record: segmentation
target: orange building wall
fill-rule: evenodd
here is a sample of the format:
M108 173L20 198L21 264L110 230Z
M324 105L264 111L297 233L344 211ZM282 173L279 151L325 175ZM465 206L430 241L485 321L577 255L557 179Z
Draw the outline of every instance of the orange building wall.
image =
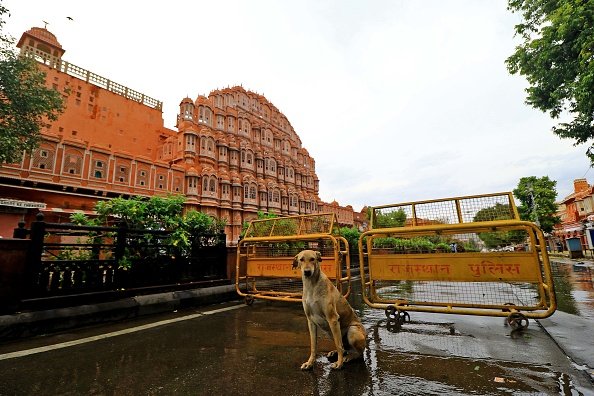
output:
M143 156L151 160L157 160L157 149L159 145L161 136L171 136L176 132L163 128L162 112L96 86L47 66L41 66L47 74L48 85L53 87L64 94L66 108L64 112L59 118L45 133L71 140L91 144L96 147L115 152L125 153L134 156Z
M243 223L255 217L258 211L290 215L320 212L319 181L315 171L315 161L301 144L301 140L286 117L262 95L236 87L213 91L207 97L200 96L194 101L186 97L181 101L176 131L164 127L161 110L161 102L65 61L61 57L64 51L54 35L43 28L32 28L18 41L22 54L35 57L47 74L46 83L63 94L66 105L64 113L47 129L42 131L43 138L40 147L17 164L6 164L0 167L0 196L46 203L46 214L59 221L66 221L70 212L92 210L95 201L119 196L185 194L187 209L195 209L226 220L228 241L233 243L238 240ZM352 207L337 208L340 223L352 224ZM35 216L36 208L25 216L29 221Z

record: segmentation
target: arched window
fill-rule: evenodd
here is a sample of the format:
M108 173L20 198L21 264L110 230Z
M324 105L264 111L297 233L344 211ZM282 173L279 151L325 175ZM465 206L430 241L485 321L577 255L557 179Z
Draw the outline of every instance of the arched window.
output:
M212 192L216 192L216 179L215 177L211 177L210 182L210 191Z

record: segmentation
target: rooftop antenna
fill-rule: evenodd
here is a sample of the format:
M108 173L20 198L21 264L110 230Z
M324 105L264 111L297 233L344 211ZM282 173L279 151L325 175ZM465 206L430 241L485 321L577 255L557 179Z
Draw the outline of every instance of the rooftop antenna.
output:
M41 21L45 24L44 29L48 30L47 29L47 26L49 23L43 20Z

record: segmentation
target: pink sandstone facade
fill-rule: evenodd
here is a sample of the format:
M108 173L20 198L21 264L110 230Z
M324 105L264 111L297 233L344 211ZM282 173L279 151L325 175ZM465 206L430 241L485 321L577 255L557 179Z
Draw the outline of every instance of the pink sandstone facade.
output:
M323 206L318 196L319 181L315 171L315 162L306 149L286 116L263 96L238 86L214 91L207 96L183 99L180 104L176 131L163 127L162 103L141 93L62 60L64 51L54 35L43 28L33 28L24 33L18 44L22 54L35 57L46 74L46 85L63 93L66 109L57 121L42 130L43 141L38 149L19 163L1 165L0 173L0 236L9 237L20 219L30 222L38 211L44 212L49 220L66 222L73 211L91 213L97 200L119 197L183 194L186 198L186 206L227 220L227 237L230 244L237 242L243 223L256 217L258 211L286 215L317 213L325 209L337 213L343 225L352 225L352 207L344 208L335 203Z

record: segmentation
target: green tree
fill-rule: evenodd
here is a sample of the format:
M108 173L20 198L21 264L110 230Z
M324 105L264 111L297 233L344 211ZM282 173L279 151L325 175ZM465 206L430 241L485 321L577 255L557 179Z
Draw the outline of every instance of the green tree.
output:
M355 227L341 227L339 230L339 234L345 238L349 244L349 247L352 249L357 247L358 245L358 241L361 234L361 232Z
M38 147L41 137L40 131L48 122L55 121L63 109L64 104L59 92L45 86L45 74L39 68L37 62L32 59L17 56L13 38L4 34L2 30L5 23L4 16L9 11L0 4L0 164L18 162L22 157L23 152L31 152Z
M530 85L527 89L527 104L544 112L548 112L552 118L557 118L566 111L571 117L571 122L562 122L553 128L553 132L562 138L574 139L576 144L591 142L586 154L594 164L594 146L591 141L594 135L594 5L591 1L575 0L508 0L508 9L522 15L522 21L515 26L515 32L523 41L506 61L509 73L525 75Z
M559 223L560 219L556 215L557 207L555 200L557 195L556 186L556 181L550 180L548 176L544 176L539 178L532 176L521 178L516 189L513 190L513 195L522 203L518 208L521 220L536 222L544 232L551 232L555 224Z
M381 210L375 210L375 217L373 227L376 228L384 228L401 227L405 225L406 219L406 215L405 211L401 207L397 210L387 211L381 212Z
M477 212L473 219L473 222L498 221L496 220L508 220L513 219L513 212L509 204L496 203L494 206L487 207L482 209Z
M183 216L184 201L184 197L180 195L163 197L154 196L150 198L138 197L133 197L129 199L117 198L105 201L99 201L95 206L99 221L104 224L108 224L116 219L126 222L129 228L147 229L160 230L172 230L179 226Z
M117 222L124 221L129 229L144 230L142 229L169 231L169 236L162 242L175 248L177 254L181 256L189 256L193 238L206 234L223 234L226 223L225 219L217 219L207 214L193 210L183 213L185 199L182 195L163 197L154 196L150 198L138 197L133 197L129 199L117 198L106 201L96 202L95 210L99 216L90 220L85 214L75 213L70 218L74 224L85 225L112 225ZM151 256L150 252L145 251L143 245L134 243L127 245L123 267L130 267L132 259L141 259L145 256ZM136 238L148 243L156 237L150 233L141 233ZM91 238L95 237L95 233L91 232L88 237Z
M508 231L498 231L478 233L478 237L484 242L487 248L495 248L507 246L524 242L527 236L525 232L521 230L512 230ZM474 217L473 222L478 222L504 220L508 220L512 219L512 210L509 204L505 204L497 203L493 206L485 208L478 211Z

